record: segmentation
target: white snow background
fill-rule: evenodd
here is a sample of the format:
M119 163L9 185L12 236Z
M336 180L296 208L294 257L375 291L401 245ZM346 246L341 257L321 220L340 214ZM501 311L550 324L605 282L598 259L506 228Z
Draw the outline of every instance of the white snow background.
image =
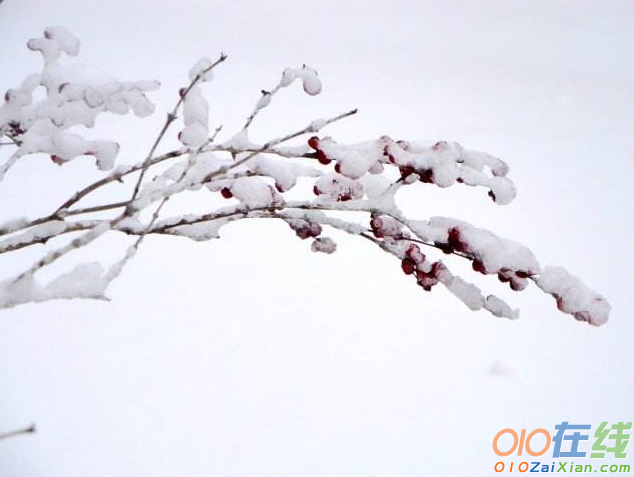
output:
M252 126L251 139L264 140L294 131L312 120L359 107L360 113L325 130L339 140L353 142L388 134L396 139L457 140L466 147L486 151L507 161L519 195L509 206L494 205L481 189L418 187L401 194L400 203L409 217L454 216L528 245L543 264L563 265L612 303L611 321L597 329L558 312L553 299L534 288L517 294L488 276L477 282L485 292L496 292L521 309L520 321L497 320L484 311L473 313L440 286L426 294L401 272L398 262L366 241L337 235L339 247L334 255L315 254L284 225L265 221L245 221L222 228L222 239L198 244L179 238L150 236L110 291L111 302L57 301L0 311L0 432L37 422L38 433L0 441L0 477L223 476L494 476L493 436L504 427L553 430L562 421L591 425L634 420L632 291L634 191L634 1L427 1L117 2L6 0L0 6L0 92L15 85L40 66L40 54L28 51L24 43L50 25L65 25L83 41L79 61L100 67L120 79L159 79L162 89L150 95L158 110L148 121L128 116L101 117L93 136L119 140L119 163L142 160L195 61L202 56L230 55L203 90L210 103L211 127L222 123L227 135L241 127L262 89L276 83L283 68L309 64L317 69L324 86L321 96L307 97L296 86L280 94ZM48 212L78 186L98 177L91 160L76 160L60 168L41 155L20 160L0 186L0 219ZM68 257L61 268L69 268L90 256L108 263L120 257L131 239L114 235ZM0 258L2 277L21 270L43 252L38 247ZM98 199L117 199L122 189L115 186ZM177 125L164 148L176 144Z

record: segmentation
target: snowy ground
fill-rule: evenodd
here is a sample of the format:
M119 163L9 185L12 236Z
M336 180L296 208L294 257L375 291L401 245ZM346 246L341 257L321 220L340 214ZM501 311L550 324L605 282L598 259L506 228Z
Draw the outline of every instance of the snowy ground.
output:
M312 120L359 106L361 113L329 130L340 140L351 141L387 135L410 139L450 139L506 159L520 194L510 206L496 207L480 189L420 189L404 195L404 209L412 217L456 216L529 245L542 262L565 266L612 302L611 322L599 329L578 323L557 311L551 298L536 290L516 295L490 278L478 282L522 309L520 321L510 322L471 312L442 289L426 294L401 273L393 259L356 240L341 236L335 255L314 254L282 224L242 222L224 229L223 240L200 244L151 236L110 292L112 302L52 302L0 312L0 432L36 422L39 433L0 442L0 476L309 476L493 476L492 438L501 428L551 429L563 421L593 424L633 420L631 291L634 133L633 3L625 1L337 2L137 2L7 1L0 4L0 91L13 86L39 65L39 57L23 47L47 25L64 24L82 39L82 59L123 78L158 78L164 86L154 96L160 112L171 106L190 66L202 55L230 54L205 91L211 103L211 122L232 131L241 126L261 88L274 84L283 68L307 63L318 69L325 90L316 99L286 90L253 128L254 139L265 140L294 130ZM66 197L69 188L95 174L89 161L58 167L41 157L31 157L15 168L0 189L0 220L24 208L34 216ZM100 130L120 139L122 161L141 159L164 117L158 113L149 120L108 118ZM91 252L104 260L117 258L127 241L115 238L94 245ZM42 252L38 248L1 261L2 277L23 267Z

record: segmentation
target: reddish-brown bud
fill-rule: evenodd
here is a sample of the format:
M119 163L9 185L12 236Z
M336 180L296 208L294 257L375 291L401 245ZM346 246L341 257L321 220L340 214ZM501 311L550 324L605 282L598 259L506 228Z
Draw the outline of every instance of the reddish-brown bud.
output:
M309 138L307 142L308 146L316 150L318 150L319 142L319 138L316 136L312 136L314 137Z
M473 270L479 272L483 274L487 274L486 269L482 261L476 259L472 262L472 266Z
M321 150L317 150L316 154L318 162L319 162L324 165L327 165L331 163L331 159Z
M414 168L411 166L402 166L398 168L400 169L399 170L402 178L404 179L410 175L416 172Z
M413 260L409 258L406 258L401 261L401 267L404 273L408 275L413 274L416 269L416 264Z
M419 171L418 173L420 177L420 181L426 183L433 183L434 181L434 177L433 170L431 169L427 169L425 170Z

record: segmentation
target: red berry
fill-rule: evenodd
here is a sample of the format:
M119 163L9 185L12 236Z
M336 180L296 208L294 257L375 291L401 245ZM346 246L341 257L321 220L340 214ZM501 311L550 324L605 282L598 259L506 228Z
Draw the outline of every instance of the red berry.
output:
M68 160L56 155L51 155L50 157L51 161L60 166L67 162L68 162Z
M460 231L457 227L454 227L449 230L448 237L448 243L455 249L462 252L466 252L467 248L466 244L461 240L461 236Z
M401 175L401 179L402 177L404 179L416 171L415 170L413 167L409 166L400 166L399 169Z
M515 291L521 291L525 289L527 285L527 283L525 279L516 279L512 277L511 276L510 283L510 288Z
M420 180L421 182L428 183L433 183L434 181L434 177L433 170L429 169L424 170L419 172Z
M322 228L320 224L314 223L307 223L302 225L296 226L291 226L295 231L296 235L302 239L306 239L310 237L318 237L322 232Z
M406 252L406 256L410 258L415 255L415 254L420 253L420 248L415 244L410 244L407 249Z
M515 272L516 276L520 278L530 278L533 274L532 272L519 270Z
M334 168L335 172L340 173L341 173L341 165L338 161L338 163L336 163Z
M437 278L438 278L440 272L446 270L446 269L445 265L440 261L438 261L433 263L431 269L429 273L432 277Z
M422 271L418 270L416 273L417 280L417 284L427 291L431 291L432 287L438 283L437 279L429 273L426 273Z
M413 260L409 258L406 258L401 261L401 267L404 273L408 275L413 274L416 269L416 264Z
M315 223L311 223L308 228L308 230L309 236L314 237L318 237L322 232L322 228L320 224Z
M483 274L486 274L486 269L484 265L481 261L476 259L472 262L472 266L473 270L479 272Z
M320 195L322 193L320 189L315 185L313 188L313 193L316 195Z
M300 227L295 230L297 236L303 240L307 239L310 235L308 227Z
M460 177L459 177L455 180L459 183L464 183L464 179L463 179Z
M373 217L370 221L370 226L375 237L380 238L381 238L385 237L385 233L382 229L383 225L383 220L379 217Z
M342 202L351 200L352 198L353 197L349 194L344 194L339 196L338 200Z
M309 138L307 142L308 146L316 150L318 150L319 142L319 138L316 136L312 136L314 137Z
M225 187L220 190L221 194L225 199L229 199L233 197L233 195L230 189L226 187Z
M327 165L331 163L331 159L327 157L327 155L321 150L317 150L316 154L318 162L319 162L324 165Z
M416 244L410 244L408 248L405 253L408 258L412 260L417 264L421 264L425 261L426 257L420 250Z

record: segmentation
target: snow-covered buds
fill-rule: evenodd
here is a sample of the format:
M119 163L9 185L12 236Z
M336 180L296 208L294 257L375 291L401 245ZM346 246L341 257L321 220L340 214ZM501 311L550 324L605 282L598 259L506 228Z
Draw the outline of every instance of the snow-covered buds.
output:
M4 96L5 101L0 108L0 131L8 130L19 147L11 159L0 168L0 180L18 158L29 154L42 153L49 155L54 163L61 165L77 157L88 155L94 156L99 170L107 170L113 167L120 146L114 141L85 139L76 132L67 132L74 126L94 127L96 118L102 113L127 114L131 109L138 117L146 117L154 111L154 105L145 97L145 92L156 90L160 85L157 81L118 81L96 69L81 65L65 65L60 62L63 53L73 57L79 54L80 42L65 27L46 27L43 37L30 40L27 45L29 49L41 52L44 62L42 72L27 77L18 88L9 90ZM34 92L39 86L45 90L45 97L34 102Z
M502 160L484 153L467 149L455 142L394 140L388 136L346 145L320 133L324 127L356 113L355 109L328 119L317 119L298 131L260 144L249 139L249 128L258 113L271 105L275 94L299 79L307 95L318 95L323 88L317 72L309 66L284 69L276 87L262 90L244 126L224 141L215 142L219 129L209 135L209 106L200 85L211 80L214 67L226 59L224 54L215 62L203 57L189 71L190 84L179 91L176 103L145 159L136 164L121 166L106 177L84 187L48 215L35 220L19 219L0 225L0 255L72 232L86 232L66 245L52 251L18 277L0 283L0 307L55 298L102 297L109 282L116 277L147 234L176 235L198 241L219 237L220 227L241 219L272 219L285 221L300 239L311 241L311 251L332 254L337 247L333 239L323 235L330 229L367 240L398 259L402 271L428 292L439 283L472 310L485 309L495 316L515 319L519 314L500 298L482 293L478 287L453 274L439 256L443 253L468 260L476 273L495 276L513 290L523 290L532 281L555 298L558 309L582 321L599 326L607 321L610 309L608 302L566 271L556 267L541 268L531 251L522 245L460 220L440 216L421 221L407 218L397 205L397 193L404 188L430 184L444 189L456 184L483 187L497 204L507 204L517 196L514 184L507 176L509 168ZM15 151L0 167L0 180L17 159L27 154L44 153L58 166L80 156L93 156L100 170L112 169L120 146L116 141L83 138L73 126L93 127L100 113L150 115L155 109L145 94L161 86L155 81L118 81L93 68L61 64L62 55L77 56L80 42L64 27L46 28L43 37L28 41L28 47L43 54L42 72L27 77L20 85L7 91L0 109L0 134ZM72 250L82 247L109 231L138 236L134 246L106 272L99 266L80 267L46 286L38 285L33 274ZM171 196L204 188L214 193L208 203L224 198L215 209L203 215L182 214L160 220L163 205ZM114 203L79 209L75 205L95 190L133 173L139 173L132 193ZM183 147L163 153L157 150L166 132L177 119L183 119L178 138ZM175 161L149 180L145 174L152 166L170 160ZM148 224L141 224L142 210L157 202ZM121 210L115 219L105 219L88 213ZM281 143L307 137L307 143L288 147ZM72 221L72 215L86 215L86 220ZM42 99L35 93L39 87L45 91Z
M283 71L282 78L280 82L280 87L286 87L299 78L302 82L304 91L310 95L316 95L321 92L322 86L318 74L316 70L304 64L303 67L297 69L291 68L287 68Z
M318 237L322 232L322 227L318 223L310 222L306 220L302 219L289 219L287 221L289 225L295 232L298 237L302 239L313 238Z

